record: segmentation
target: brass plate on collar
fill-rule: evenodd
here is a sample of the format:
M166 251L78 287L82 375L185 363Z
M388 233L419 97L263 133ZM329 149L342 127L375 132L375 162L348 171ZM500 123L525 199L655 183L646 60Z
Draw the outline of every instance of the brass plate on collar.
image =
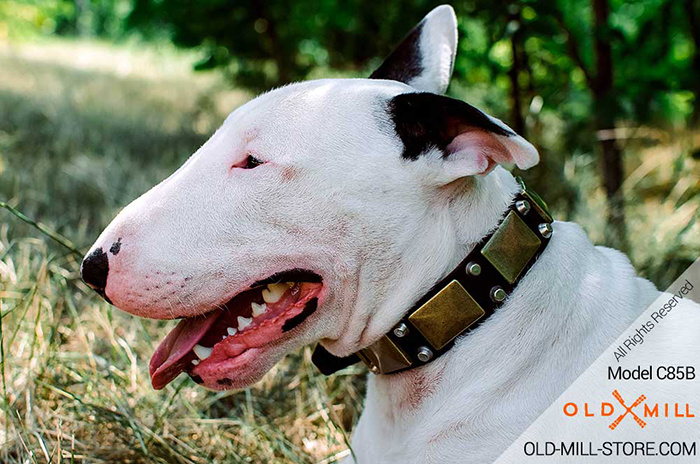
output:
M539 238L514 211L510 211L499 228L482 248L481 253L510 284L514 283L524 268L540 247L541 243Z
M518 176L516 179L522 187L522 194L528 198L541 217L547 222L553 222L553 218L549 212L548 207L546 203L536 192L532 190L527 188L523 180Z
M384 335L383 337L373 344L366 348L357 352L358 357L365 363L372 373L379 374L389 373L412 366L412 362L405 354L388 336Z
M457 280L455 279L407 318L411 323L436 350L440 350L457 336L481 318L486 313L483 309L472 297Z

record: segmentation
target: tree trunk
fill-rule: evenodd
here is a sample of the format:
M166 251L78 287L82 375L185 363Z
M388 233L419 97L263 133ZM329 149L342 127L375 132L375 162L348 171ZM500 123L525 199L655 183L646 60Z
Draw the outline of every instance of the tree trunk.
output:
M277 67L277 74L273 83L275 87L293 82L294 57L290 51L285 49L284 45L277 28L277 19L273 13L265 2L253 2L253 12L256 17L264 19L267 23L267 28L265 34L267 39L266 54L273 59Z
M684 6L685 12L688 18L690 34L694 44L694 52L691 64L691 76L694 76L694 80L691 83L691 89L694 94L694 109L691 122L694 126L700 124L700 78L697 77L700 76L700 20L699 16L698 0L684 0Z
M518 25L517 29L513 32L510 39L512 55L512 64L508 73L511 84L511 96L512 102L511 113L511 121L516 132L523 137L527 137L525 133L526 129L522 109L522 99L519 81L519 77L522 67L521 58L522 54L520 50L522 49L521 39L520 22L519 13L512 13L509 19Z
M617 103L614 91L612 50L610 41L609 20L609 5L608 0L592 0L594 19L594 43L596 67L596 72L593 81L593 92L595 125L598 134L604 133L613 134L617 110ZM624 174L623 170L622 153L616 143L615 137L611 135L601 140L603 184L606 192L608 207L605 237L608 244L624 251L628 248L627 244L623 195L621 189Z

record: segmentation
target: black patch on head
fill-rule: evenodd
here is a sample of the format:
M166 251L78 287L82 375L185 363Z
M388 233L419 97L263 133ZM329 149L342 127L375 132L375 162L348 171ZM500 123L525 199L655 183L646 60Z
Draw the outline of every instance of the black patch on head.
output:
M81 267L81 276L84 281L99 293L103 294L106 286L109 267L108 257L102 248L98 248L83 260Z
M403 159L415 160L430 148L435 147L443 151L456 136L471 129L482 129L493 133L497 135L509 137L515 134L494 123L489 117L479 110L465 102L440 95L429 93L408 93L398 95L390 100L388 104L388 112L394 124L395 130L404 145Z
M117 255L119 253L121 246L121 242L122 238L120 236L117 241L112 244L109 250L109 252L113 254L113 255Z
M408 84L413 79L420 75L423 71L422 60L422 56L419 45L423 22L421 22L410 32L406 35L399 45L380 66L370 75L369 79L383 79L400 81Z
M189 374L191 379L193 381L198 384L203 384L203 380L200 376L196 375Z
M217 379L217 384L225 386L231 386L233 383L232 379L227 378Z
M315 298L308 302L302 312L286 321L285 322L282 328L283 333L287 332L295 328L300 324L317 309L317 299Z

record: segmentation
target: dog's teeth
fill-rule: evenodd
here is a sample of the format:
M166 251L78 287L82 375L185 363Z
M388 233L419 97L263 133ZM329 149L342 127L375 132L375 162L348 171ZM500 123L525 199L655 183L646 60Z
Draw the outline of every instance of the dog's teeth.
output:
M227 332L229 336L233 336L237 333L237 329L232 327L228 327L227 330Z
M198 365L200 361L197 359L193 359L191 362L192 364L196 366Z
M211 354L214 348L210 348L202 346L198 344L193 347L193 350L195 354L200 360L204 360L208 358Z
M274 297L271 292L267 289L263 289L262 294L263 298L266 303L273 303L279 300L279 297L278 299L274 299Z
M256 317L262 314L263 314L267 311L267 307L266 304L260 304L253 302L251 305L253 318L254 317Z
M237 317L238 326L238 330L243 330L252 323L252 318L247 318L240 316Z
M226 339L228 335L223 335L222 338L224 341Z
M267 289L263 290L262 293L263 298L266 303L275 303L279 301L284 293L288 288L286 284L275 283L277 284L268 284Z

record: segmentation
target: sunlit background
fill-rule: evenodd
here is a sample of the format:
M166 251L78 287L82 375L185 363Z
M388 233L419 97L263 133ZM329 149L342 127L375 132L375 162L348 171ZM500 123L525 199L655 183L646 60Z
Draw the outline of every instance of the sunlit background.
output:
M309 0L286 1L82 0L0 0L0 361L0 462L46 462L280 462L287 463L334 462L348 453L346 440L361 410L365 370L357 366L328 379L314 372L307 349L290 356L256 386L240 393L210 393L181 377L159 393L150 388L147 366L151 352L170 324L127 317L94 296L78 278L79 258L119 209L172 172L209 137L229 112L264 90L296 80L324 77L366 77L392 48L435 4L424 1L376 2ZM579 221L594 242L625 249L640 273L663 288L700 255L700 132L700 0L526 0L506 2L475 0L456 2L461 40L450 93L506 121L540 149L542 163L522 176L549 202L557 219Z

